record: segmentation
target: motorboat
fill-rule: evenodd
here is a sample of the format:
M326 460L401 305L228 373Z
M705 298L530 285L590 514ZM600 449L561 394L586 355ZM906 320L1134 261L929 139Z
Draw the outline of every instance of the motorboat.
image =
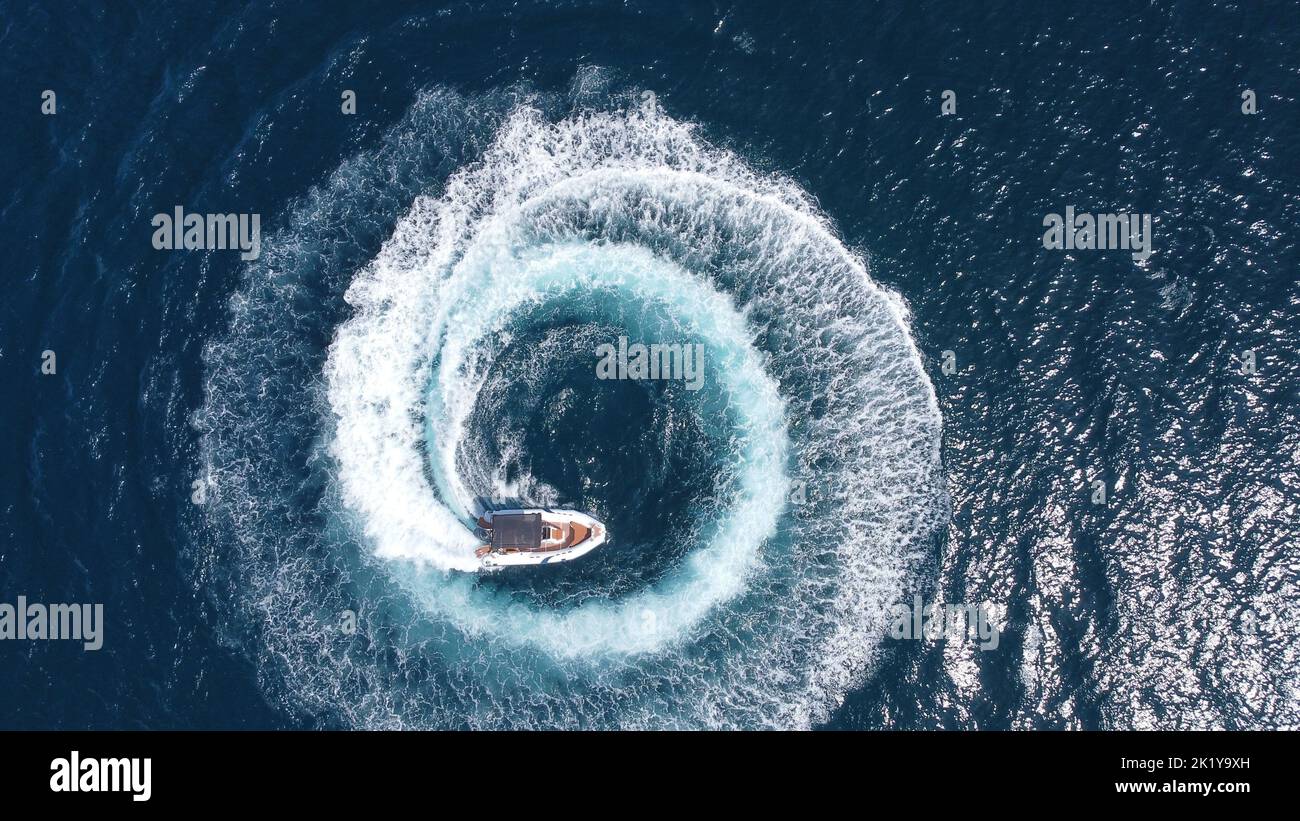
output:
M539 565L570 561L591 552L606 541L607 531L604 525L593 517L575 510L535 509L515 509L483 512L477 523L481 535L491 541L475 550L484 567Z

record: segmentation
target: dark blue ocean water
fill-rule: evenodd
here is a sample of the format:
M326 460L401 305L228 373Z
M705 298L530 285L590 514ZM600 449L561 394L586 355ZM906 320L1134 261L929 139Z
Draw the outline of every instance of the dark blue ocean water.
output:
M85 653L78 642L0 642L0 728L496 727L1175 728L1300 727L1300 248L1300 162L1300 10L1295 3L203 3L29 3L0 2L0 232L5 288L0 307L0 601L103 602L104 649ZM591 510L611 525L612 542L584 560L538 573L465 571L464 498L496 494ZM620 335L706 344L711 377L704 389L594 380L592 347ZM989 602L1002 626L999 646L883 639L882 609L918 594L926 601ZM190 211L259 213L263 256L154 250L150 218L180 205ZM1044 250L1043 217L1066 210L1154 215L1154 253ZM340 112L342 90L356 91L356 115ZM41 114L43 90L56 92L57 114Z

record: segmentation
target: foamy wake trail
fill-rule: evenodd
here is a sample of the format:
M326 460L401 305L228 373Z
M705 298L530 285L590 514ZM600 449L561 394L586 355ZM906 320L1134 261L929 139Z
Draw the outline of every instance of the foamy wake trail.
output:
M303 209L301 226L334 198L349 199L358 173L377 174L418 148L424 128L475 145L473 120L497 123L485 151L468 150L453 174L429 178L380 251L346 286L350 315L333 328L319 402L277 397L286 431L309 426L323 449L309 471L323 484L318 504L305 510L293 483L266 478L302 465L312 442L289 454L253 432L268 411L248 400L249 389L290 391L293 379L260 375L253 344L303 347L291 328L305 301L288 297L283 282L310 275L311 242L282 236L235 303L231 337L209 348L209 403L200 416L207 471L221 479L214 515L235 534L229 555L209 557L239 579L236 612L254 624L261 659L275 659L269 681L291 704L366 726L805 726L822 720L864 676L885 625L885 610L908 586L926 541L945 515L938 456L940 416L898 298L875 284L804 193L790 181L756 173L660 110L617 103L563 115L539 97L524 105L431 92L375 155L350 162ZM706 346L710 397L720 492L674 568L628 595L546 607L480 583L467 519L477 495L503 483L499 466L469 431L512 325L549 305L590 305L642 330L667 327ZM375 625L362 640L326 629L292 633L282 625L321 622L351 601Z

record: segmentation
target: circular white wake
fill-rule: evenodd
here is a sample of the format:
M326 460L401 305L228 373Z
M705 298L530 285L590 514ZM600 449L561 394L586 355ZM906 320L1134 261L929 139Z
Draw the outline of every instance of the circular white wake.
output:
M706 145L691 127L654 110L611 110L553 118L526 106L509 108L486 152L448 177L438 193L418 196L383 248L346 289L353 315L337 328L324 365L327 403L318 426L332 464L320 543L357 540L362 554L338 575L386 626L363 644L324 634L306 652L266 629L260 639L277 651L292 698L366 725L513 726L804 726L823 719L863 675L885 625L885 608L899 599L943 513L938 453L940 417L898 298L877 286L797 185L752 172L732 154ZM679 562L654 583L626 595L548 607L480 582L467 515L490 474L466 431L513 324L552 305L581 305L616 314L624 325L670 329L705 344L714 414L703 414L718 443L719 491ZM320 548L300 550L274 573L251 545L267 535L238 516L241 557L254 589L293 590L292 603L250 606L256 618L324 610L333 595L297 588L319 573ZM246 502L261 492L249 474L261 443L230 435L218 388L208 413L210 467L229 478L225 500ZM347 686L323 680L326 663L354 673ZM235 357L213 356L215 369L257 367ZM303 516L291 516L298 535L312 540ZM466 105L458 98L440 95L436 105Z
M426 604L467 630L498 633L505 640L529 640L558 654L650 651L689 628L711 608L735 594L754 565L763 539L775 530L787 490L783 401L749 340L746 325L727 298L673 264L663 262L642 248L571 243L522 249L494 230L491 239L450 267L446 281L439 281L439 271L378 265L349 292L350 301L360 309L358 317L340 329L328 367L331 403L339 419L334 446L346 500L360 513L378 556L426 561L443 570L479 570L473 551L477 542L463 522L474 501L455 472L462 432L489 363L483 357L470 364L477 342L494 329L499 331L524 302L581 297L596 288L615 289L664 304L707 344L714 373L740 416L741 494L706 548L663 584L616 604L593 600L567 612L510 610L484 599L466 601L455 595L424 596ZM423 386L430 381L430 370L436 371L427 413L439 448L433 458L434 489L424 478ZM391 362L411 363L405 379L393 379ZM424 279L424 300L407 293L409 283Z

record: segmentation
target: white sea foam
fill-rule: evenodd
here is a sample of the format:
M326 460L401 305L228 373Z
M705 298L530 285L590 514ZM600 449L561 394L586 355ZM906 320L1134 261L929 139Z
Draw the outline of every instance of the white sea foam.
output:
M438 291L451 304L435 307L407 292L413 273L385 265L349 293L359 315L340 330L329 360L330 399L339 421L333 446L346 499L361 515L378 556L424 561L447 570L476 570L473 537L461 521L475 499L455 474L457 451L487 363L467 366L480 338L505 324L524 302L567 298L600 285L663 304L713 351L716 376L740 416L740 497L706 551L708 560L693 559L663 585L614 605L595 600L568 612L530 612L518 618L503 617L488 600L462 602L428 595L426 604L468 629L497 631L503 638L532 641L560 655L610 651L631 652L654 649L694 625L709 609L737 593L783 509L787 490L784 404L750 339L744 320L727 298L688 273L637 246L565 244L519 250L504 243L465 257ZM437 490L424 480L423 430L418 422L422 386L429 382L431 340L442 340L428 403L436 450L432 459ZM424 334L418 329L433 316Z
M311 641L270 628L261 634L294 702L368 726L805 726L823 720L865 673L885 625L885 608L900 597L944 511L938 455L940 419L898 296L878 287L797 185L751 171L731 153L707 145L694 130L651 107L551 118L524 104L509 111L480 160L451 175L438 193L418 198L375 260L353 279L346 295L356 314L337 329L325 369L329 411L319 427L328 441L341 517L426 626L385 631L364 647L324 633ZM606 297L652 306L705 343L735 430L718 461L729 490L725 508L662 580L626 597L555 608L524 604L476 583L473 537L464 525L474 492L463 469L482 460L465 433L476 399L493 366L490 339L528 308L598 291ZM271 489L256 478L258 438L228 435L232 413L220 386L245 382L217 376L208 402L206 458L225 479L219 500L233 521L253 614L328 610L328 592L311 589L319 559L304 553L272 564L258 544L269 537L266 525L243 513ZM809 503L792 508L785 502L791 481L807 482ZM387 591L367 606L400 618ZM257 368L233 355L213 358L217 368ZM277 290L250 288L249 300L282 298ZM236 327L249 335L272 333L246 323ZM500 465L478 465L490 477Z

